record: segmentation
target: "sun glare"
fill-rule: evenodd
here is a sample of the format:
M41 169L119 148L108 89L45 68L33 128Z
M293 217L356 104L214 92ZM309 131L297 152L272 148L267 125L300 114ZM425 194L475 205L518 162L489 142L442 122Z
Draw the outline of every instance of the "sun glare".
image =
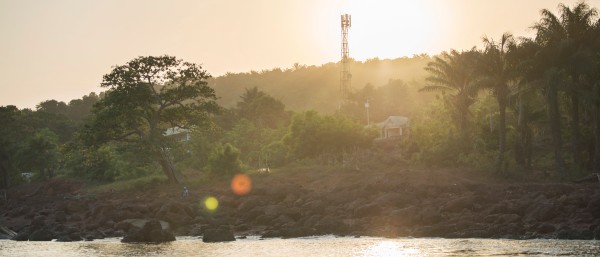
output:
M364 252L364 256L419 256L420 252L419 250L412 248L405 248L401 243L397 242L388 241L384 241L376 244L370 247Z
M430 51L440 36L441 29L440 25L442 17L431 3L419 1L348 1L342 12L352 14L352 26L349 33L350 51L352 57L359 60L373 57L386 58L394 58L402 56L410 56Z

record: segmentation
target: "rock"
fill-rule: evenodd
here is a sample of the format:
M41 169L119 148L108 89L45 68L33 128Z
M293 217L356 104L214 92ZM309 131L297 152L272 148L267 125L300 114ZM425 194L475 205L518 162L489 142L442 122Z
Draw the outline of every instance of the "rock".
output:
M593 232L593 236L595 240L600 240L600 227L597 227Z
M539 221L547 221L552 219L558 215L558 214L555 207L552 203L544 202L545 203L540 203L533 207L533 209L528 213L528 217L533 218Z
M121 230L125 232L127 232L131 229L133 228L142 229L146 223L150 221L151 220L145 219L127 219L122 221L115 224L114 224L113 228L116 230ZM169 223L165 221L159 220L160 223L163 230L171 230L171 227Z
M155 243L175 241L175 237L172 232L164 229L163 228L160 221L156 220L151 220L146 222L141 229L136 228L130 229L121 242L127 242L125 243L134 242Z
M61 223L66 221L67 219L66 213L63 211L57 211L55 214L55 221Z
M29 235L29 241L50 241L55 238L54 237L53 233L48 230L44 228L35 231Z
M354 212L354 216L358 218L366 217L371 216L376 216L380 214L381 214L382 208L377 205L373 204L369 204L369 205L362 206L355 209Z
M588 203L587 208L594 218L600 218L600 195L594 195L594 196Z
M29 238L30 232L27 228L26 230L20 231L14 238L13 236L13 240L18 241L27 241Z
M70 237L69 235L62 235L61 237L60 235L56 241L57 242L71 242L73 241Z
M87 205L81 202L74 201L68 203L65 208L65 212L69 214L73 214L83 212L88 210L88 209Z
M68 235L68 236L71 240L72 241L79 241L83 240L83 239L79 232L73 232Z
M33 220L31 221L30 226L34 229L40 228L44 226L45 226L45 217L43 216L35 216Z
M550 224L545 223L540 225L537 228L537 232L541 234L545 234L554 232L556 230L555 226Z
M321 234L342 233L346 231L346 227L344 223L336 217L329 216L323 217L320 221L316 223L315 228L319 234Z
M284 238L288 238L305 237L315 235L317 234L315 229L304 227L290 227L292 228L287 228L282 230L281 233L281 237Z
M224 226L221 226L217 228L210 228L205 230L204 233L203 238L203 242L221 242L234 241L236 240L234 236L232 231L228 228Z
M273 238L282 237L282 232L279 230L267 230L261 235L261 239L268 238Z
M82 220L81 216L76 214L72 214L69 218L69 221L73 222L77 222Z
M466 197L461 197L453 199L449 201L445 204L442 206L440 210L444 212L458 212L463 210L464 209L471 209L475 198L472 196L464 196Z

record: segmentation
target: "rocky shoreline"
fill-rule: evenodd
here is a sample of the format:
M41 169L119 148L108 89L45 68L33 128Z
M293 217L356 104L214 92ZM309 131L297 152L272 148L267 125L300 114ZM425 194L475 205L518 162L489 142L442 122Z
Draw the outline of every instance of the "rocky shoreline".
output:
M62 180L55 180L40 184L20 186L9 190L9 200L1 205L0 224L18 233L14 240L47 241L54 239L61 242L99 239L107 237L127 237L136 230L142 229L146 221L153 220L151 231L159 231L162 220L162 228L178 236L204 236L204 241L230 241L235 236L259 235L265 238L277 237L288 238L330 234L346 236L412 237L475 238L499 238L522 239L544 238L600 240L600 184L541 183L496 181L479 178L468 173L400 170L384 172L349 171L313 171L300 170L276 174L251 176L254 186L249 194L242 196L233 195L226 180L201 188L191 188L191 196L182 200L178 187L174 186L140 192L104 192L93 195L87 194L81 184ZM203 198L212 196L219 200L218 209L209 212L203 204Z

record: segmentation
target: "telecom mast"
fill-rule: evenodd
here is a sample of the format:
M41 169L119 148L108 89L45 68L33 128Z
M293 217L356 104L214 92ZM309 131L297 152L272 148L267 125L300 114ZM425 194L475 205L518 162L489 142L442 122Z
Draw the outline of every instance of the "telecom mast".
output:
M340 75L340 91L341 97L340 106L348 99L351 88L351 79L352 75L350 74L348 64L349 52L347 36L348 34L348 30L351 26L351 16L348 14L342 14L341 17L342 42L341 55L341 61L342 69Z

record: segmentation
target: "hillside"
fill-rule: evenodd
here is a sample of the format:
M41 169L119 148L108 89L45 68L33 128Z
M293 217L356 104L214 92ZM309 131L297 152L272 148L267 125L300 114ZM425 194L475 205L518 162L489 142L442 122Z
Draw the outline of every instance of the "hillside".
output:
M243 73L231 73L211 79L208 85L215 89L221 105L228 107L233 107L246 88L256 87L282 101L289 110L299 111L313 109L321 112L330 113L337 109L339 93L339 78L340 68L339 63L328 63L320 66L308 66L295 64L293 68L287 69L277 68L258 72L254 71ZM351 62L350 69L352 76L352 86L354 90L359 90L368 84L378 87L383 86L391 80L401 80L408 83L413 91L423 86L426 75L424 68L431 58L425 55L420 55L410 58L406 57L394 59L370 59L364 62L357 61Z

